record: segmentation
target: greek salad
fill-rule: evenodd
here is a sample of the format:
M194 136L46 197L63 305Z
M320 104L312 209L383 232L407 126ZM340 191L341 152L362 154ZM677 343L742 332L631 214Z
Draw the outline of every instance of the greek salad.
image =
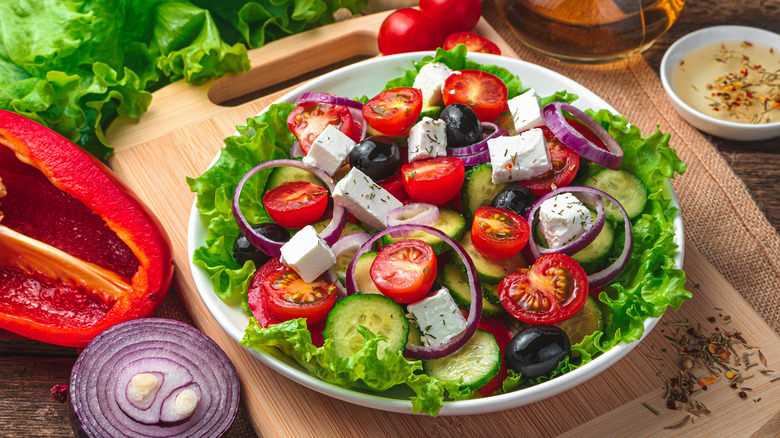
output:
M194 251L193 262L206 271L219 298L252 314L241 344L250 348L276 347L327 383L379 392L404 384L410 389L413 411L436 416L445 401L492 396L543 382L584 365L613 346L641 338L646 317L659 317L669 305L675 310L691 295L684 289L685 273L676 269L673 219L677 212L665 187L667 179L686 170L665 135L657 131L645 137L623 117L607 111L580 110L572 104L578 97L565 91L541 97L507 69L470 60L463 45L417 61L376 96L339 96L323 93L304 93L296 103L277 103L239 128L239 134L226 139L218 161L200 177L187 179L197 196L197 210L209 222L206 244Z

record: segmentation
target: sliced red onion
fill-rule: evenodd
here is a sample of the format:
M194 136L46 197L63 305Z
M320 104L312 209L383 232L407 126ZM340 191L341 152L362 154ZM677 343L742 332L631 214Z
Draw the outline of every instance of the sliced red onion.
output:
M277 167L294 167L311 172L321 180L332 193L334 186L332 179L320 169L306 164L300 161L289 159L280 159L265 162L260 164L245 174L239 182L234 193L232 204L232 210L236 221L241 232L250 243L271 257L277 258L281 257L281 248L285 242L276 242L255 231L240 211L240 195L247 180L260 171ZM346 221L345 211L342 205L334 202L332 219L326 228L322 230L319 234L328 245L334 244L339 237Z
M368 124L360 109L348 108L351 114L354 122L358 123L361 127L361 131L360 138L356 140L357 139L352 138L358 142L362 141L366 136L368 128Z
M290 157L293 158L301 158L306 156L306 155L303 151L299 141L295 140L290 150Z
M418 231L423 231L439 238L451 247L456 254L462 259L466 267L471 295L471 303L465 329L441 345L430 347L407 344L403 355L413 358L425 360L441 358L458 350L470 339L475 332L481 316L482 308L482 293L481 284L472 260L463 248L454 240L441 231L427 225L399 225L394 227L389 227L375 235L362 246L355 255L349 265L346 273L347 287L347 293L350 295L358 292L355 278L355 267L360 256L371 249L374 243L386 234L395 232Z
M586 187L568 186L549 193L550 197L560 193L571 192L588 193L600 197L602 197L611 202L617 207L623 217L624 223L625 237L623 250L619 257L609 266L599 271L588 276L589 286L593 288L604 286L613 280L624 270L628 263L633 249L633 232L631 223L628 215L620 203L612 196L600 190L594 188ZM541 197L527 213L526 217L530 225L536 210L545 197ZM533 244L531 243L533 239L529 237L529 243L523 250L524 257L531 258L530 248ZM604 216L602 205L599 216ZM535 260L536 256L527 261Z
M394 226L411 224L424 225L432 225L440 220L440 212L438 207L434 205L425 203L410 203L392 210L388 214L386 218L387 226ZM408 237L414 233L410 232L398 232L390 235L394 238Z
M322 103L347 107L347 108L362 109L363 103L346 98L326 93L317 93L305 92L296 100L296 105L301 103L312 102Z
M542 247L535 240L536 233L531 231L527 246L534 260L543 254L555 252L567 255L572 255L582 250L595 240L599 233L602 231L605 220L605 214L603 202L600 195L595 194L587 187L571 186L567 186L548 193L538 199L527 212L525 218L532 230L534 230L534 225L537 221L536 215L542 204L546 201L562 193L568 193L579 194L583 201L596 204L597 216L591 228L576 239L560 248L555 249Z
M134 436L157 437L218 437L225 434L234 420L239 404L240 386L235 367L216 343L192 326L174 320L155 318L147 318L125 322L108 329L93 339L80 355L72 370L69 393L74 431L80 437ZM152 401L144 411L146 404L118 403L123 399L127 401L127 389L132 377L143 372L164 379L159 387L151 386L150 396ZM145 425L149 418L158 420ZM142 422L137 419L138 415L144 416ZM142 387L135 394L143 394Z
M592 118L572 105L564 102L553 102L543 107L543 117L545 124L559 140L587 160L614 170L619 170L623 156L623 152L616 140L597 122ZM607 146L608 150L602 149L586 138L564 120L563 110L567 111L578 119L590 129Z
M482 122L483 130L486 128L494 131L488 135L483 135L483 139L475 144L463 147L455 148L446 147L447 155L460 157L469 156L477 154L487 150L487 141L494 138L507 134L507 131L497 125L490 122Z
M346 288L342 285L335 267L338 263L339 258L345 255L350 255L350 260L363 244L371 238L371 235L367 233L355 233L343 237L333 244L331 248L337 260L337 264L328 269L325 274L324 279L329 283L335 284L338 290L338 298L346 297L347 293Z
M461 156L457 157L463 161L465 166L474 166L490 162L490 156L489 151L490 150L486 149L478 153L471 155Z

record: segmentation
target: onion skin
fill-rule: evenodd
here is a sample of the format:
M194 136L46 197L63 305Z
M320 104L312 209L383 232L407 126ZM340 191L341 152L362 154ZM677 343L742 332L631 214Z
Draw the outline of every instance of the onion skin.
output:
M456 148L446 147L447 155L456 156L462 158L479 154L488 150L487 141L500 136L508 134L506 130L495 124L488 122L482 122L483 129L486 128L493 129L492 133L484 137L483 139L472 145Z
M616 140L597 122L582 111L570 104L563 102L553 102L543 107L543 117L545 124L559 140L582 157L590 161L604 166L613 170L619 170L622 162L623 152ZM567 123L563 114L563 109L577 118L602 140L609 150L603 150L579 133Z
M224 435L230 427L237 413L240 395L240 386L235 367L216 343L192 326L174 320L155 318L147 318L126 322L112 327L95 338L83 351L74 365L70 380L69 397L72 424L77 436L93 438L102 437L133 437L137 436L158 437L219 437ZM178 422L148 425L137 422L126 416L116 402L114 390L115 377L125 365L135 360L149 358L164 358L179 363L192 373L194 381L200 386L202 398L191 416Z

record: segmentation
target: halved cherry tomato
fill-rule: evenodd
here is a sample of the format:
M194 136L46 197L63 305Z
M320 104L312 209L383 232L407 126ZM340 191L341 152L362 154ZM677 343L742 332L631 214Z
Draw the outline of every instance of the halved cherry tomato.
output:
M299 318L306 318L308 326L324 320L336 301L336 286L319 279L312 283L307 283L292 269L279 263L275 268L266 270L261 284L262 290L265 295L269 309L279 320L284 321Z
M430 290L437 274L437 260L432 248L428 243L418 239L405 239L393 243L381 249L372 264L370 270L370 275L380 292L385 295L400 303L413 303L423 298Z
M326 189L308 182L300 181L295 181L283 184L267 192L263 197L263 203L268 214L275 223L287 228L298 229L317 221L324 213L328 204L328 193Z
M530 227L525 219L513 211L494 207L481 207L476 210L471 231L471 239L474 246L483 256L493 259L504 259L515 255L524 247L528 240Z
M440 156L428 159L414 161L405 165L401 169L405 189L410 198L418 202L440 205L449 201L459 193L465 178L465 166L463 161L457 157L445 156Z
M463 103L472 108L480 120L489 122L495 119L505 108L508 96L507 87L501 79L488 72L467 69L453 72L445 81L442 90L442 94L445 106L455 103Z
M377 184L386 190L397 199L400 200L406 199L409 197L404 187L403 183L403 179L401 173L396 173L391 176L377 182Z
M369 125L380 133L391 136L398 136L407 134L412 125L416 122L422 110L422 94L420 90L410 87L398 87L383 91L366 103L362 109L362 114Z
M311 102L306 102L295 107L288 117L287 122L288 128L298 140L304 153L308 152L317 136L322 133L329 123L333 125L346 135L351 136L353 130L354 120L349 110L345 107L323 103Z
M533 192L534 195L539 196L543 195L557 188L567 186L572 182L576 175L579 168L580 158L578 154L558 140L547 127L541 127L550 152L553 168L548 172L538 177L531 180L518 181L518 183L526 187Z
M583 306L588 295L589 286L586 273L578 263L570 257L559 253L548 253L539 257L530 268L522 268L503 279L499 285L499 297L504 308L518 320L533 324L542 324L560 322L576 314Z
M445 50L451 50L459 44L465 44L468 52L477 53L485 53L499 55L501 54L499 47L494 43L485 37L469 32L458 32L450 35L446 38L443 46Z

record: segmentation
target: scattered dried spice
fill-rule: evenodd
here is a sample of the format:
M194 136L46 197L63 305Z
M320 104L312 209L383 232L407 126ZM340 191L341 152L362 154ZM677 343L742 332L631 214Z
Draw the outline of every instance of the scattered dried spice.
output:
M649 410L656 415L660 415L660 412L649 404L649 403L646 402L642 404Z
M689 422L692 420L690 415L688 415L685 417L677 423L664 427L664 429L669 430L678 429L684 426Z

